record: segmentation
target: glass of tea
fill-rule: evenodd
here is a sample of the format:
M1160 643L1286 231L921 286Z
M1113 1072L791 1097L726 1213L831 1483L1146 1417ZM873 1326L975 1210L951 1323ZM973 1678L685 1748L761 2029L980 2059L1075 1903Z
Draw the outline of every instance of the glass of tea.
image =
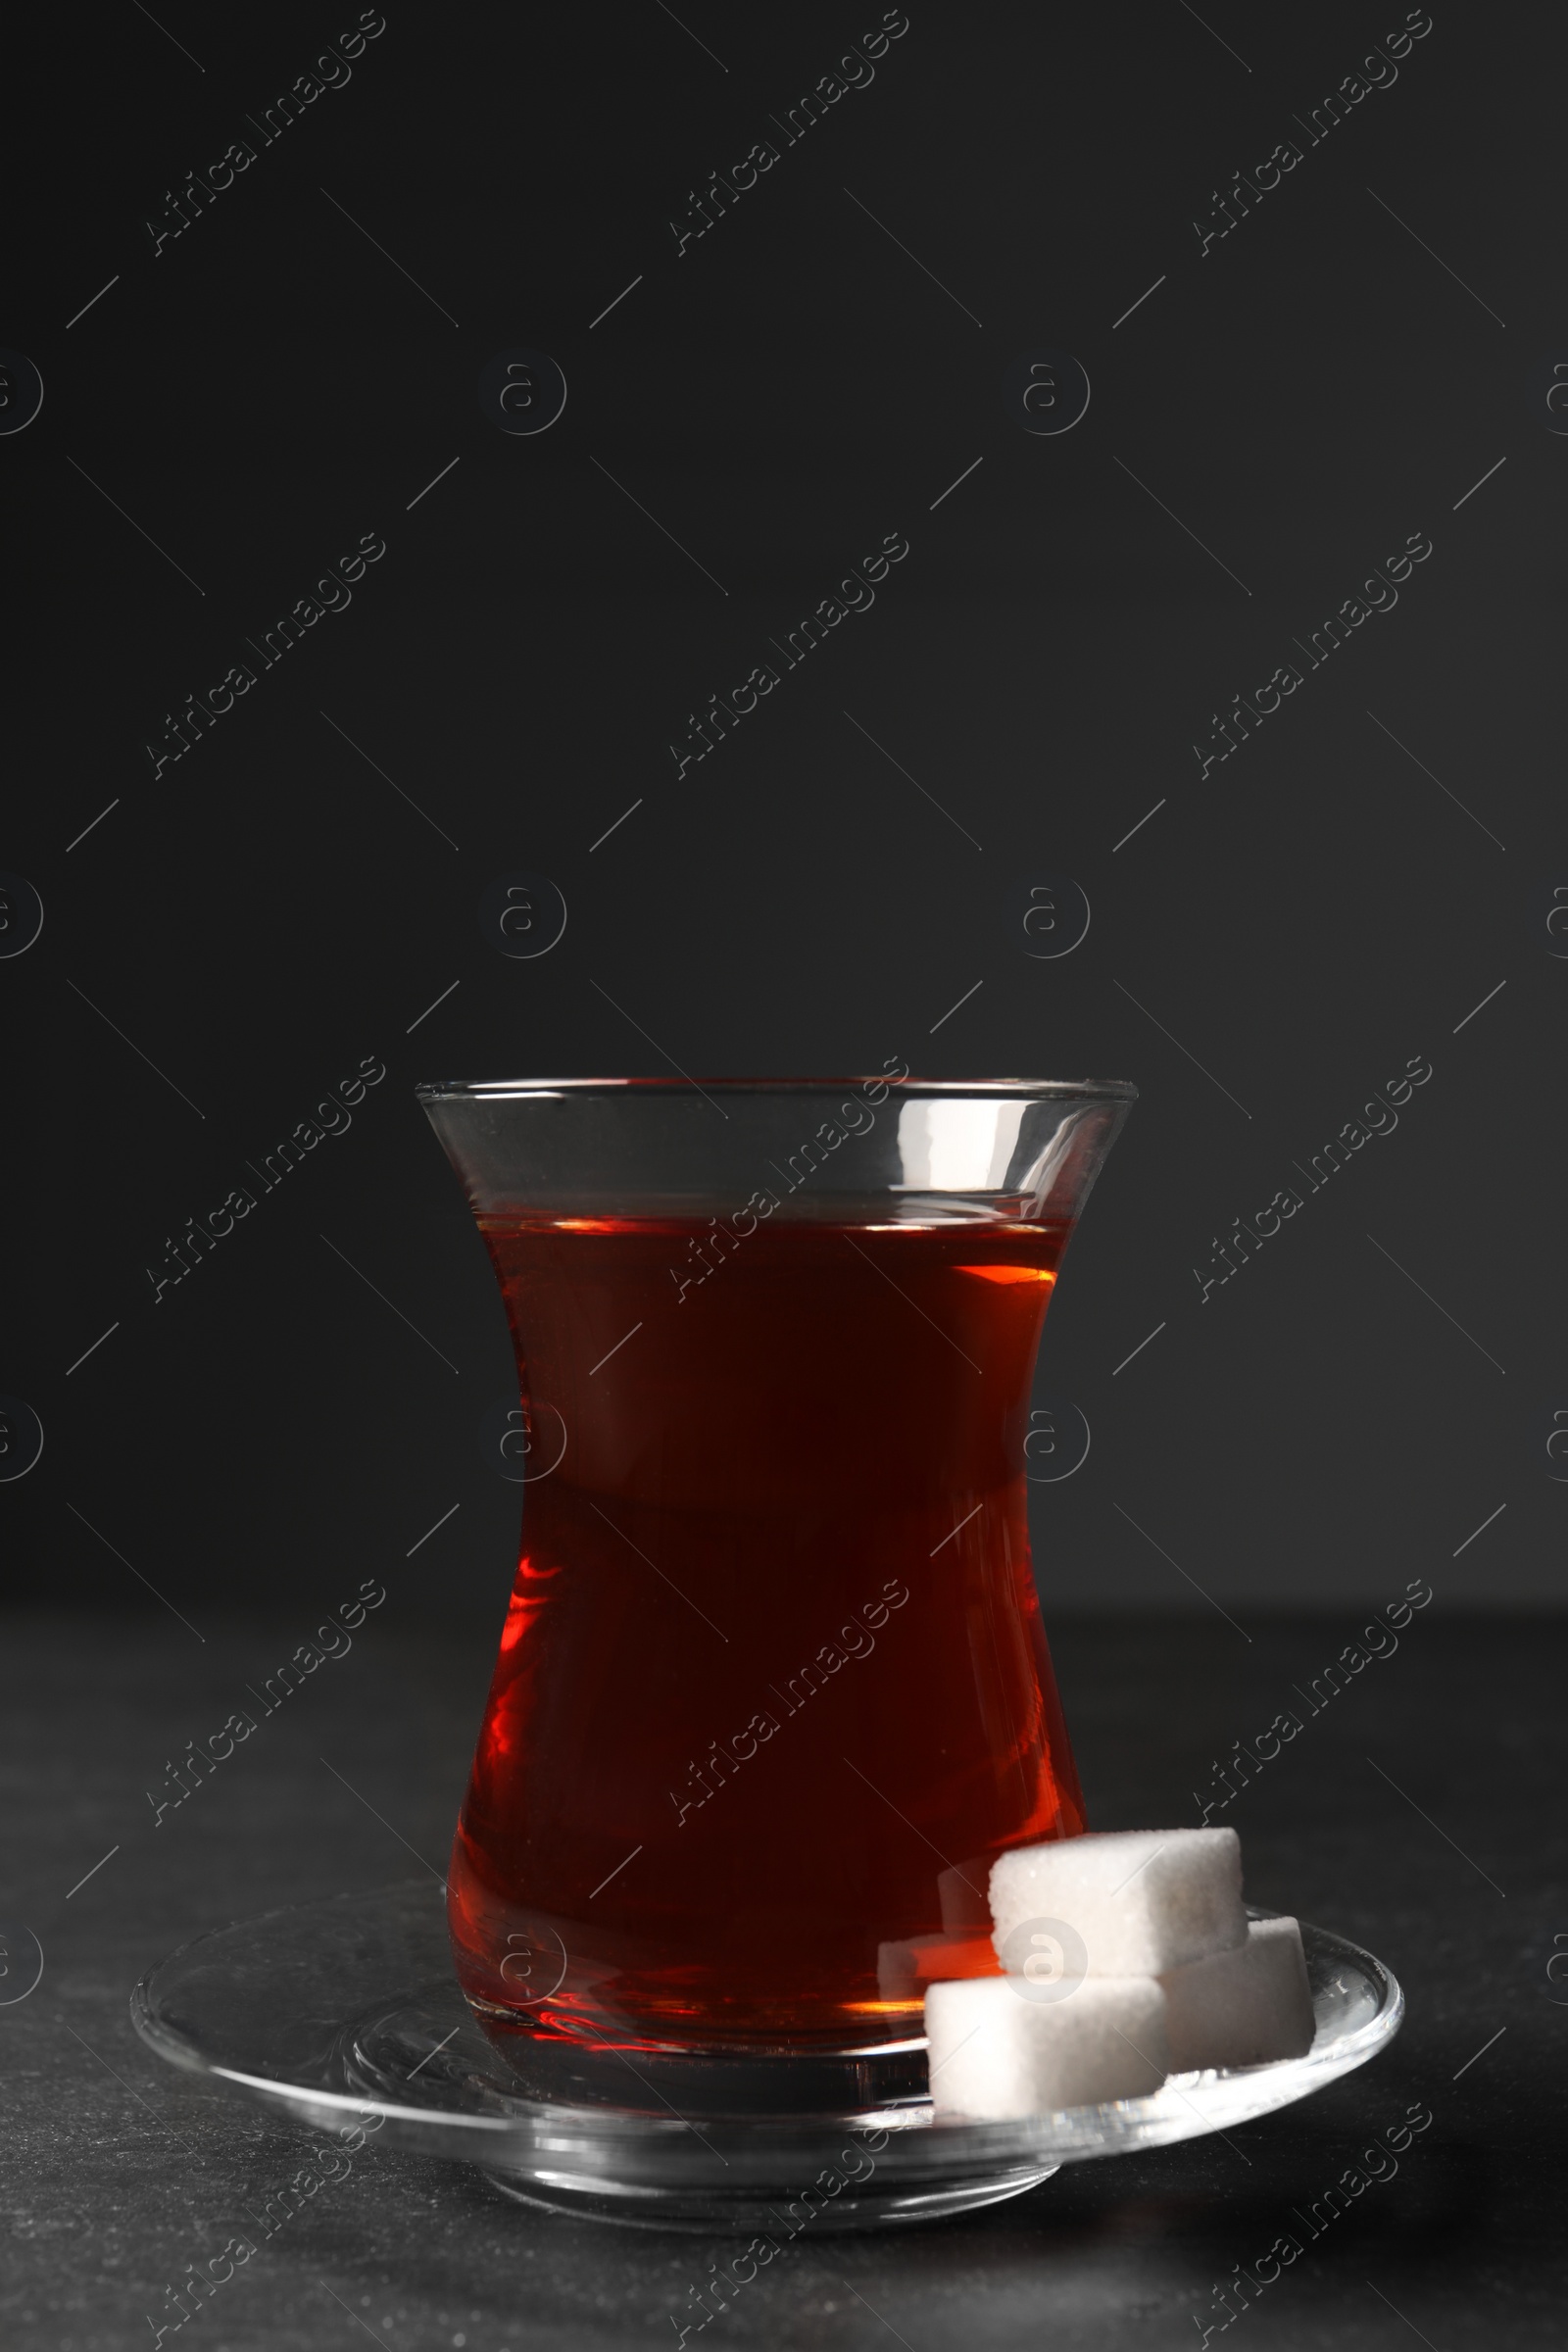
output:
M532 2086L548 2095L663 2101L781 2113L919 2095L923 1991L932 1978L991 1972L987 1872L1005 1848L1081 1832L1084 1809L1036 1601L1027 1521L1024 1451L1035 1352L1064 1247L1136 1090L1122 1082L927 1082L891 1070L873 1079L778 1081L551 1080L428 1085L419 1098L466 1189L499 1280L516 1354L524 1478L520 1556L448 1875L455 1967L470 2005Z

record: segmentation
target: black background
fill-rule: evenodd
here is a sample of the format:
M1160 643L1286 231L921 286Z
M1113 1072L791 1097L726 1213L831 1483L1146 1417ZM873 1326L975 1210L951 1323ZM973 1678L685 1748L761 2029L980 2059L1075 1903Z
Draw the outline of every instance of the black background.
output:
M1297 2344L1477 2343L1554 2340L1542 2265L1562 2202L1548 2173L1564 1876L1540 1789L1559 1669L1562 1531L1545 1431L1568 1387L1561 1355L1561 960L1544 912L1568 866L1559 763L1564 466L1542 367L1564 362L1560 14L1441 2L1397 74L1314 145L1301 125L1404 8L915 6L874 74L792 146L771 126L881 10L405 8L272 144L248 126L358 14L123 7L53 12L14 67L3 345L42 370L42 412L1 447L11 683L2 867L42 894L42 934L0 965L11 1115L0 1389L42 1419L42 1458L0 1490L7 1595L46 1613L10 1642L11 1914L42 1937L43 1987L7 2016L19 2178L18 2342L120 2352L233 2204L300 2160L281 2127L158 2066L124 2025L125 1987L167 1948L225 1917L378 1882L444 1850L514 1558L518 1495L480 1455L479 1429L514 1376L484 1251L412 1092L419 1078L542 1073L814 1074L907 1061L928 1076L1128 1076L1143 1092L1070 1255L1037 1385L1087 1415L1088 1460L1035 1493L1037 1563L1096 1824L1191 1817L1189 1791L1414 1577L1435 1600L1283 1766L1238 1801L1251 1891L1365 1939L1410 1985L1411 2025L1388 2063L1241 2135L1073 2172L963 2229L851 2246L736 2319L742 2340L883 2340L843 2278L911 2342L1178 2343L1221 2278L1413 2096L1439 2113L1432 2170L1391 2195L1254 2327ZM386 2154L362 2198L273 2259L210 2341L338 2343L364 2319L398 2344L652 2343L718 2249L528 2217L460 2170ZM389 1599L270 1746L155 1833L144 1788L368 1577ZM669 743L894 531L910 554L711 757L677 776ZM386 555L184 758L156 773L145 747L368 532ZM387 1074L281 1188L156 1304L166 1249L368 1056ZM1434 1071L1402 1112L1206 1303L1194 1271L1417 1055ZM519 347L554 355L569 398L547 434L504 435L480 410L480 371ZM570 915L548 956L509 960L480 934L485 889L519 869L552 878ZM1065 436L1022 432L1001 395L1014 361L1073 353L1093 398ZM1415 532L1434 552L1319 669L1295 650ZM1093 922L1060 960L1021 951L1017 895L1043 874L1078 882ZM1215 714L1295 660L1303 684L1232 758L1200 772ZM779 162L681 256L668 222L763 137ZM145 222L240 137L257 160L156 255ZM1217 191L1294 137L1301 163L1203 254Z
M658 6L392 15L339 86L267 147L248 126L355 12L153 23L133 8L63 24L13 172L30 200L2 333L43 371L43 412L0 451L13 584L13 785L4 861L43 895L41 938L4 970L18 1190L1 1385L42 1417L45 1456L4 1499L22 1594L156 1607L67 1503L180 1605L329 1592L464 1506L409 1576L430 1599L497 1601L510 1572L515 1498L478 1460L475 1430L511 1372L481 1248L410 1091L421 1076L605 1072L808 1074L906 1059L926 1075L1130 1075L1144 1094L1076 1246L1039 1376L1095 1431L1085 1469L1039 1494L1041 1576L1058 1605L1204 1607L1157 1548L1227 1605L1354 1605L1428 1573L1446 1603L1556 1602L1562 1506L1541 1434L1557 1387L1559 996L1543 896L1567 868L1554 728L1564 465L1531 369L1564 340L1555 220L1562 26L1546 12L1446 9L1397 71L1314 146L1299 123L1403 15L1338 8L1204 24L1183 8L918 12L862 86L790 147L770 125L879 14L735 12L685 30ZM389 1070L342 1134L156 1306L149 1267L367 1054ZM668 746L891 531L911 545L876 595L681 781ZM1432 1081L1236 1281L1200 1299L1195 1268L1416 1054ZM368 531L388 548L352 594L156 781L147 745ZM570 920L548 957L507 960L478 932L485 885L517 868L555 879ZM570 390L547 434L504 435L479 411L480 368L518 345L554 354ZM1010 362L1052 348L1078 355L1094 393L1070 434L1023 433L1000 394ZM1076 878L1094 908L1084 944L1054 962L1022 954L1012 900L1039 873ZM1435 552L1320 670L1294 648L1417 531ZM1199 774L1213 716L1293 660L1305 682L1234 757ZM258 159L155 256L147 220L240 136ZM691 195L766 136L780 161L677 257ZM1217 191L1295 136L1302 162L1203 254Z

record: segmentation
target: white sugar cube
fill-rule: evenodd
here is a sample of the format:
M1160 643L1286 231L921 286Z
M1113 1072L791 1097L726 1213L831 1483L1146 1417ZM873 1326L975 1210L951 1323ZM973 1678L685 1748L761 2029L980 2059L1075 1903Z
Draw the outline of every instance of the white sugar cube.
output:
M995 1963L988 1933L982 1929L964 1934L940 1933L884 1942L878 1944L878 1991L883 2001L920 1998L927 1984L933 1981L994 1973Z
M1010 2120L1150 2094L1157 2089L1172 2063L1163 2026L1164 1992L1152 1979L1083 1979L1058 1998L1038 1998L1044 1988L1023 1978L989 1978L933 1983L924 1996L932 2099L938 2111L986 2120Z
M1158 1980L1166 1996L1165 2024L1173 2066L1177 2071L1250 2066L1303 2055L1311 2048L1315 2024L1299 1929L1294 1919L1284 1917L1250 1922L1247 1943L1162 1974Z
M1066 1973L1108 1978L1154 1976L1247 1942L1247 1920L1242 1900L1240 1845L1233 1829L1200 1828L1087 1835L1011 1850L996 1861L989 1880L996 1948L1005 1971L1023 1973L1032 1947L1042 1942L1061 1948Z
M937 1873L936 1882L944 1933L989 1936L992 1925L988 1901L989 1864L983 1859L974 1859Z

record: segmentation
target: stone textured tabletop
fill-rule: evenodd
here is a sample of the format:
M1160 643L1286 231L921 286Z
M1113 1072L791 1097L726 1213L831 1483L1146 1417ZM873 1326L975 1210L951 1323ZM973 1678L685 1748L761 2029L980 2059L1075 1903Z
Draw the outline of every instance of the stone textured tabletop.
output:
M1561 2345L1568 2298L1561 2081L1568 2023L1568 1893L1562 1831L1568 1624L1448 1618L1432 1609L1327 1704L1221 1816L1241 1829L1250 1896L1343 1932L1385 1958L1406 1985L1409 2020L1391 2053L1308 2101L1224 2136L1071 2168L1029 2194L966 2220L860 2237L804 2235L711 2325L735 2344L989 2349L1195 2346L1222 2330L1276 2349ZM12 1619L4 1645L8 1980L20 1985L29 1930L45 1955L37 1988L0 2008L7 2162L2 2340L17 2352L112 2352L154 2344L185 2266L219 2254L253 2207L308 2160L309 2137L156 2061L130 2032L127 1993L151 1961L211 1925L293 1901L407 1877L413 1853L440 1871L490 1666L492 1625L421 1623L391 1606L182 1806L155 1823L152 1799L188 1739L207 1740L301 1635L282 1615L209 1626L201 1647L172 1620ZM371 2144L178 2331L210 2352L383 2345L397 2352L546 2352L676 2343L725 2241L575 2223L508 2202L471 2171ZM1058 1672L1096 1827L1194 1821L1215 1764L1316 1680L1357 1628L1323 1616L1254 1626L1250 1644L1217 1620L1075 1622L1054 1629ZM1217 2289L1293 2230L1304 2252L1231 2321ZM1349 2208L1314 2236L1294 2217L1350 2175ZM1433 2119L1397 2159L1366 2155L1415 2106Z

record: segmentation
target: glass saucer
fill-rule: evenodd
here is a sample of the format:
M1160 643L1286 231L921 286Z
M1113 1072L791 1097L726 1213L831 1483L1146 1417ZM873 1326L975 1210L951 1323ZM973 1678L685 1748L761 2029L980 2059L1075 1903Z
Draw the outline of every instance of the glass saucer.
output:
M1312 2050L1301 2059L1170 2077L1155 2094L1002 2124L934 2116L920 2044L874 2070L849 2052L824 2065L821 2112L767 2113L764 2061L738 2076L731 2060L705 2071L702 2053L662 2058L634 2041L538 2097L473 2017L452 1973L443 1899L430 1884L412 1882L271 1912L208 1934L166 1957L134 1988L130 2013L141 2038L169 2062L224 2082L313 2130L374 2129L389 2143L476 2165L505 2193L550 2210L637 2226L780 2236L942 2218L1021 2193L1068 2163L1179 2140L1237 2125L1294 2102L1363 2064L1394 2037L1405 2008L1398 1984L1376 1958L1337 1936L1300 1923L1317 2027Z

